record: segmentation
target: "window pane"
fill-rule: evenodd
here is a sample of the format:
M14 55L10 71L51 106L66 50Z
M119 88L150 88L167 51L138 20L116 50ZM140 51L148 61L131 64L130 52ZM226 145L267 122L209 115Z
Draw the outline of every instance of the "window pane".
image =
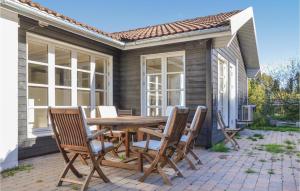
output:
M95 92L96 106L103 105L104 105L104 92L95 91L97 92Z
M56 68L55 71L55 84L61 86L71 86L71 71L66 69Z
M104 87L104 75L99 75L95 74L95 88L98 89L104 89L105 85Z
M56 88L55 91L55 105L58 106L70 106L71 104L71 90L67 89L62 89Z
M47 44L45 44L34 42L29 42L28 47L28 59L34 61L42 62L44 63L48 63L48 49Z
M80 69L86 70L90 70L90 56L82 53L78 53L77 60L77 68Z
M77 86L80 87L85 88L89 88L90 86L90 75L89 73L81 72L77 72Z
M168 106L183 105L184 105L184 102L183 97L184 91L168 91L167 94L168 94L167 96L168 98L167 102Z
M184 75L182 74L168 74L167 77L167 89L183 89L184 87Z
M28 69L28 79L29 83L46 84L48 84L48 67L46 66L33 64L29 64Z
M147 92L147 105L150 106L161 106L162 104L162 92L160 91L156 91L152 92Z
M157 59L147 59L146 62L146 70L147 74L160 73L161 73L161 59L159 58L155 58Z
M147 75L147 89L150 90L161 90L162 86L161 81L161 75Z
M147 108L147 116L161 116L162 114L162 109L160 108Z
M47 128L48 126L48 122L47 109L34 109L33 111L34 113L29 112L31 113L28 115L32 115L34 116L33 119L33 123L31 123L33 126L33 128ZM29 116L29 118L32 118L32 116Z
M71 51L69 50L59 48L55 48L55 64L57 65L69 67L71 66Z
M77 94L77 101L79 106L89 106L90 104L90 91L79 90Z
M37 106L47 106L48 104L48 88L42 87L29 87L29 92L28 94L29 98L28 102L30 107Z
M182 72L184 70L183 67L183 58L182 56L178 56L176 57L168 57L167 60L167 72Z
M102 58L98 57L100 58L96 58L95 62L96 64L95 68L95 72L104 73L105 73L105 64L107 60L106 58Z

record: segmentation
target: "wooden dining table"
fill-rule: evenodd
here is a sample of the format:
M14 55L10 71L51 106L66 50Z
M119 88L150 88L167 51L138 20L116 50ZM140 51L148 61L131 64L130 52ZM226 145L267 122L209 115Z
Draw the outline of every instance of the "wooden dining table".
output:
M103 160L102 163L103 165L116 167L128 169L133 170L137 170L139 166L127 163L133 160L131 159L130 158L130 141L129 132L138 132L138 128L142 128L153 127L161 125L164 125L167 121L168 117L164 116L151 117L145 116L121 116L123 117L103 118L87 118L87 124L90 125L96 125L98 130L102 129L102 127L109 127L113 129L114 130L121 130L125 131L125 154L126 158L125 160L121 162L117 162L109 160ZM138 140L142 140L142 136L138 136Z

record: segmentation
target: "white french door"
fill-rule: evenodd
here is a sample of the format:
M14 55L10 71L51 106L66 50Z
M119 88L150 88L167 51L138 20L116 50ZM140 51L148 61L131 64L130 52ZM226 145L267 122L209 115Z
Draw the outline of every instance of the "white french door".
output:
M219 55L218 58L218 110L221 111L222 115L223 118L226 126L228 125L228 103L228 62L226 59Z
M224 121L227 127L228 126L233 128L236 126L237 106L237 90L236 85L237 81L236 74L236 66L232 63L230 63L220 55L218 57L218 110L221 111Z
M142 56L142 68L141 75L142 80L141 84L142 88L141 96L142 100L141 105L142 111L142 115L149 116L156 116L165 115L165 113L167 106L185 105L185 61L184 52L180 51L180 52L163 53L159 54Z
M236 89L236 67L234 64L230 63L229 74L229 109L229 127L235 127L236 125L236 106L237 102Z

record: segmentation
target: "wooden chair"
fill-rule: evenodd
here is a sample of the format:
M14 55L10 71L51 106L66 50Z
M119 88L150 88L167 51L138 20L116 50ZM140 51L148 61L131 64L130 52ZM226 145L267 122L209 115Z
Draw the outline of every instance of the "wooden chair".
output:
M133 148L138 154L139 159L138 160L139 170L143 172L143 158L144 158L151 163L149 168L145 172L143 176L138 180L142 182L154 171L157 171L162 177L164 182L169 185L171 185L171 181L164 172L163 167L168 164L173 168L178 176L183 177L183 175L179 169L176 165L171 159L172 156L179 142L186 124L188 116L189 110L185 108L174 107L169 117L165 128L163 133L146 128L141 128L138 130L147 134L147 140L145 141L133 142ZM156 140L150 140L150 135L158 137L161 139L160 141Z
M100 178L105 182L110 182L110 181L101 170L99 165L103 158L106 153L114 149L113 144L108 142L100 141L96 140L97 137L102 136L107 131L104 129L93 134L92 134L87 127L82 108L53 108L49 107L48 111L51 121L52 127L56 140L59 149L66 163L66 165L59 179L57 186L61 186L63 182L68 182L82 185L81 191L88 189L87 188L91 178L96 171ZM81 155L85 155L89 157L91 161L91 171L87 174L79 173L73 164L76 158ZM81 182L73 179L65 178L70 169L76 177L80 178L86 175L85 181Z
M191 124L185 130L187 131L187 135L183 135L180 140L180 141L176 150L176 157L174 161L176 163L183 159L187 160L187 161L192 169L196 169L196 166L192 161L188 155L189 154L196 160L196 164L202 164L201 160L193 150L195 140L199 134L200 131L203 126L207 111L207 107L203 106L198 106Z
M109 139L109 140L113 142L117 142L117 145L116 143L115 148L113 154L118 157L118 152L123 152L120 148L121 146L126 144L126 132L121 130L113 130L112 127L107 127L109 128L109 132L105 133L105 137ZM115 106L97 106L98 114L99 112L100 117L107 118L113 118L118 117L118 115Z
M217 121L219 126L225 137L224 144L228 143L229 142L231 143L235 150L238 150L240 147L238 143L234 138L237 134L239 132L244 129L240 128L228 128L228 126L226 126L224 121L222 115L221 111L218 111L217 114Z

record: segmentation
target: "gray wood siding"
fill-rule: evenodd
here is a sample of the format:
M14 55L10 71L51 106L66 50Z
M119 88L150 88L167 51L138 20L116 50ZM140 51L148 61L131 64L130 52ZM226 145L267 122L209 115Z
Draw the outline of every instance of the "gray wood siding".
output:
M141 55L169 52L176 51L185 51L185 55L186 59L185 61L186 73L186 104L191 110L190 116L190 120L192 118L196 108L199 105L207 105L206 94L206 72L207 74L206 68L207 62L211 60L206 58L209 56L210 58L210 47L207 47L207 43L211 41L208 40L199 40L201 41L196 41L181 43L160 46L144 48L134 50L122 51L120 70L120 107L125 109L130 108L134 109L135 114L141 114ZM207 128L202 131L199 140L203 141L203 144L207 145Z
M221 48L213 49L212 54L212 69L213 91L213 117L212 124L213 122L212 129L212 144L216 143L220 141L224 138L223 135L220 130L217 129L216 112L217 112L218 80L218 54L222 55L222 56L230 62L236 65L237 58L238 60L238 85L237 89L238 93L238 103L239 111L238 115L240 119L241 111L241 105L246 104L247 102L247 79L245 67L242 55L240 49L238 38L236 37L228 48Z
M20 159L43 154L57 151L56 143L52 137L48 136L49 137L29 138L27 136L27 90L26 77L27 73L26 68L26 32L29 32L54 39L64 42L100 52L113 56L113 90L114 88L113 97L113 101L116 106L118 106L119 100L119 86L120 88L119 79L119 59L120 51L112 47L106 45L71 33L66 31L61 30L51 26L42 28L38 25L37 21L21 16L20 17L19 38L18 81L19 82L18 86L18 105L19 111L18 118L19 126L18 130L19 152L19 157Z

